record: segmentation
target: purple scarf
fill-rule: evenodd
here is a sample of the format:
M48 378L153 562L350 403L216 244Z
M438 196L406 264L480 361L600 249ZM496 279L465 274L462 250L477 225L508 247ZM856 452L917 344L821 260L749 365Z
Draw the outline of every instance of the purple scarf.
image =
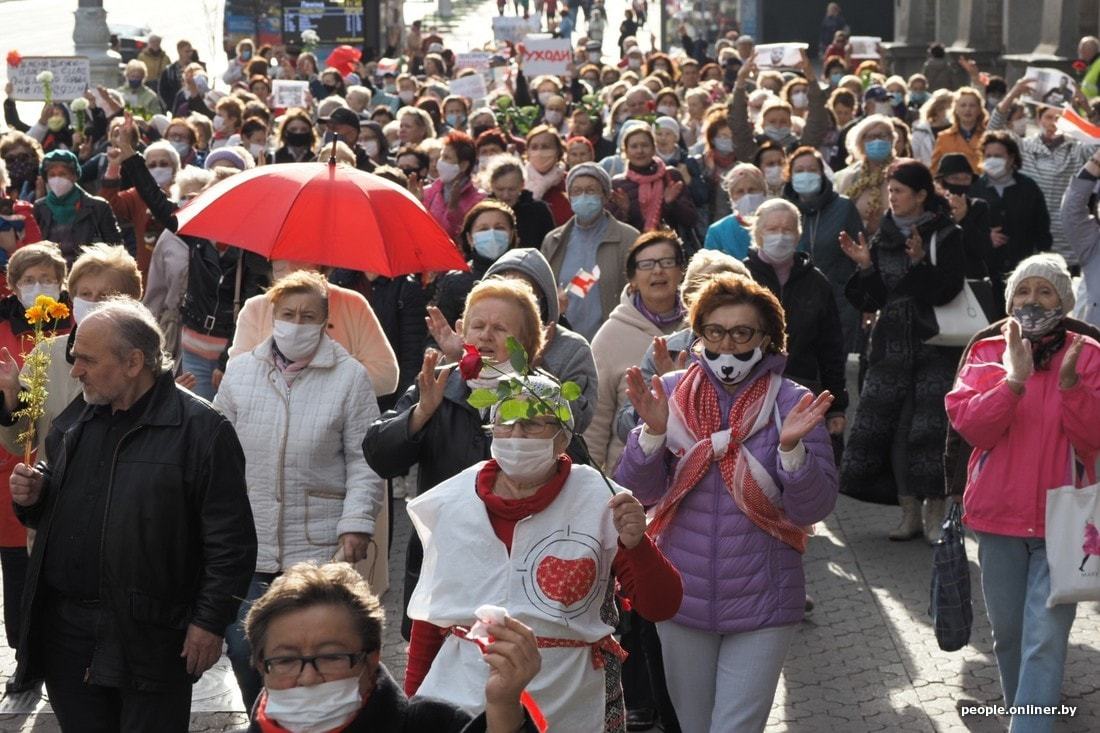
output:
M656 314L650 311L645 305L639 291L633 294L633 304L637 309L648 320L660 329L665 330L671 327L679 325L686 316L686 310L683 305L679 295L677 295L676 308L671 312L667 314Z

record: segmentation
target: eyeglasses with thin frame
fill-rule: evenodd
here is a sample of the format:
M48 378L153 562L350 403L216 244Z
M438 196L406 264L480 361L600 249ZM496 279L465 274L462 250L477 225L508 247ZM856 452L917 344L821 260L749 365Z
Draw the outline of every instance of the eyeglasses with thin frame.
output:
M342 673L353 668L365 658L366 652L361 651L353 653L332 653L309 656L282 656L266 658L262 661L265 673L278 677L295 678L301 675L308 664L320 675L326 677Z
M662 258L653 258L636 260L635 265L637 270L644 271L652 270L658 267L663 270L673 269L679 266L678 258L674 257L664 257Z
M742 325L726 328L718 324L703 324L702 329L702 336L708 343L719 344L728 336L734 344L741 345L748 343L758 334L764 330Z

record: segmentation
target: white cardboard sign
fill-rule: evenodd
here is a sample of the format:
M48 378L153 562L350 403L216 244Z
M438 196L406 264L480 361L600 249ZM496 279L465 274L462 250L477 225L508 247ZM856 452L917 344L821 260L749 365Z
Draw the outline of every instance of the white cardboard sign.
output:
M856 59L880 59L879 47L882 41L881 37L859 36L852 36L849 40L851 48L851 58Z
M89 62L87 57L69 57L23 56L18 67L7 66L7 76L13 87L12 97L18 101L45 100L43 88L37 77L42 71L49 71L53 74L52 89L52 97L54 101L68 102L80 97L90 86Z
M454 95L464 97L473 101L477 101L487 96L487 91L484 77L480 74L470 74L452 80L449 84L450 93Z
M564 76L569 75L569 66L573 58L570 39L563 38L543 37L528 35L523 42L523 72L530 78L541 75Z
M1059 70L1051 68L1033 67L1028 66L1023 78L1034 81L1030 91L1026 96L1022 97L1023 102L1031 104L1041 104L1060 108L1068 103L1072 103L1077 87L1072 77Z
M759 45L755 46L755 54L754 58L757 68L763 69L786 68L796 68L802 65L802 51L808 49L808 43L776 43Z
M309 83L305 81L289 80L273 80L272 87L273 104L277 108L308 107L307 98Z
M495 40L517 43L530 33L537 33L540 28L540 19L538 15L525 19L520 17L504 16L494 16L491 21Z

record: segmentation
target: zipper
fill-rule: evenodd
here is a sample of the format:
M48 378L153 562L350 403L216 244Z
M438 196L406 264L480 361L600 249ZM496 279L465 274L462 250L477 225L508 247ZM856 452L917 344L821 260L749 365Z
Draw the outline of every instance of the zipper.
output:
M285 504L285 457L289 430L291 386L287 383L284 391L279 392L284 404L285 416L281 442L278 457L276 483L276 500L278 507L276 544L276 560L279 566L282 567L283 551L283 530L285 514L284 510ZM275 382L277 378L273 369L269 374L273 385L278 391L278 386Z

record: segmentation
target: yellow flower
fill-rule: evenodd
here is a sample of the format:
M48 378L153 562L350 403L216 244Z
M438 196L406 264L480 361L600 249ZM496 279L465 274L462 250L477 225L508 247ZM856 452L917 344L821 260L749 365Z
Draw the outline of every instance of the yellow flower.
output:
M69 317L69 309L64 303L54 302L48 309L48 315L53 320L60 320Z
M34 305L42 308L45 310L58 302L51 297L43 294L37 296Z
M25 317L29 324L37 324L46 320L47 315L46 310L41 306L37 304L26 310ZM39 296L43 298L47 296Z

